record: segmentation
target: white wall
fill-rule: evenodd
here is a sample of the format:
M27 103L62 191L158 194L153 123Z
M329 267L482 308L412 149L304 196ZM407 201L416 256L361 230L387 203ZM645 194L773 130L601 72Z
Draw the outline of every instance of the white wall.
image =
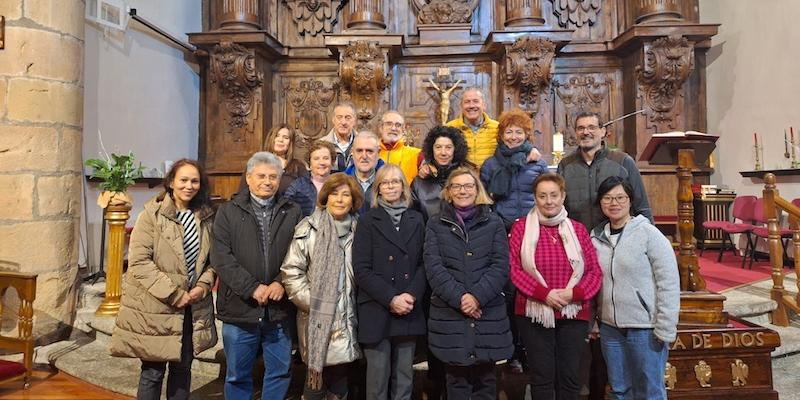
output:
M125 34L105 30L89 22L85 23L84 118L83 159L101 157L101 151L98 139L98 129L102 134L103 145L109 153L126 153L131 150L144 166L161 168L164 160L174 160L184 157L196 158L198 149L199 95L199 82L198 67L181 49L159 37L137 22L131 20ZM202 31L201 2L196 0L128 0L129 6L137 9L138 14L177 37L186 39L185 33ZM84 198L86 203L82 237L83 250L88 251L90 268L96 269L98 264L101 211L95 202L99 192L96 184L87 184ZM157 193L158 188L151 189L138 184L130 190L135 203L128 226L132 226L145 201Z
M764 143L764 169L789 168L790 160L784 158L783 131L791 125L800 129L800 79L797 74L800 69L800 32L795 21L800 13L800 1L794 0L753 1L747 0L700 0L700 14L702 23L721 23L719 34L712 39L712 47L708 53L707 86L708 132L721 135L716 156L717 166L711 182L735 188L738 194L762 195L763 183L760 179L742 178L738 171L754 170L753 132L758 132ZM778 177L778 187L783 197L790 199L800 196L800 177ZM800 132L795 132L795 137L800 137Z

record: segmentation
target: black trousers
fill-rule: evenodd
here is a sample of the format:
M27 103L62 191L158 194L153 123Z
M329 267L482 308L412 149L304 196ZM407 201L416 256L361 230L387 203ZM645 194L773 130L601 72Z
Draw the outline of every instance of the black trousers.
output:
M190 307L185 309L181 351L181 358L179 362L142 361L140 378L137 393L137 400L160 400L163 382L167 367L169 364L169 371L167 379L167 400L185 400L189 398L191 379L191 366L193 359L192 332L192 315Z
M445 365L448 399L494 400L497 396L495 369L495 363L486 363L467 366L461 366Z
M555 328L545 328L540 324L532 322L528 317L517 316L517 326L526 349L530 377L532 398L538 400L579 400L581 384L580 373L581 356L586 345L588 322L580 320L556 320Z
M329 393L335 396L339 399L344 399L348 394L348 376L353 365L353 363L342 364L324 367L322 371L322 388L319 390L312 390L307 385L304 387L303 398L306 400L326 400Z

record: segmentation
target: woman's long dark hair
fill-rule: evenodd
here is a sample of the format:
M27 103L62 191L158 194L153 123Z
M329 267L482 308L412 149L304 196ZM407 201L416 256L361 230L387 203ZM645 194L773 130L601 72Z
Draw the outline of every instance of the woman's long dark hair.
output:
M176 175L179 168L186 165L190 165L194 167L198 170L200 179L200 187L197 193L192 199L188 205L188 208L193 211L206 207L210 208L212 204L210 198L208 177L203 168L198 161L190 159L184 158L174 162L174 163L163 180L163 186L166 192L174 201L173 190L170 186Z

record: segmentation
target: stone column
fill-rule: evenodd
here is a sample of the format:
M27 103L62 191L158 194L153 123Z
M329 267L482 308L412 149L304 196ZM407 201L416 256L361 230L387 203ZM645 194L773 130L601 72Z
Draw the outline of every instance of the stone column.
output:
M259 30L263 29L261 23L261 9L259 0L216 0L217 29L250 30Z
M50 341L65 333L74 320L77 287L79 227L82 177L81 150L83 95L84 1L1 0L0 14L6 17L5 48L0 52L0 188L0 269L38 274L33 334L41 341Z
M679 21L684 20L680 10L679 0L638 0L636 11L636 23L645 23L669 21Z
M510 27L532 26L543 25L545 21L542 15L541 4L541 0L507 0L506 5L506 15L505 26Z
M348 17L346 29L372 30L382 30L386 28L383 10L384 9L383 0L350 0L348 7Z

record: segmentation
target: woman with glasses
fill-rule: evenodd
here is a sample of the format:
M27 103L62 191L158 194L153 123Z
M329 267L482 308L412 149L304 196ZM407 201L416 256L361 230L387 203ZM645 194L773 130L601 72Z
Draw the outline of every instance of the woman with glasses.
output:
M412 367L417 337L425 334L425 321L421 303L427 286L422 256L424 225L422 216L419 212L409 209L410 192L401 169L394 164L387 164L378 170L373 186L379 189L372 191L372 208L360 218L355 234L354 245L359 251L353 253L353 265L358 291L358 314L359 321L358 340L361 344L367 362L366 381L366 399L410 399L413 387L413 374Z
M439 214L428 221L425 240L424 257L427 278L432 291L428 327L428 343L433 354L445 364L447 399L496 399L495 361L509 359L513 351L512 339L502 290L508 278L508 246L502 220L489 209L491 202L474 170L462 167L452 171L446 182Z
M541 174L547 171L547 165L542 159L531 162L527 161L528 155L534 147L529 140L533 125L532 120L526 113L518 109L502 113L499 119L497 145L495 155L487 160L482 166L480 176L494 202L494 210L502 219L508 231L515 220L526 215L534 204L533 181Z
M679 275L675 255L669 240L642 215L631 216L631 203L634 193L630 184L620 177L612 176L603 181L599 187L597 195L599 205L608 222L599 225L592 231L592 238L604 275L599 304L600 336L602 351L606 364L612 399L667 399L663 381L669 346L676 338L680 297Z
M580 223L569 218L563 205L565 197L565 182L561 176L553 173L539 175L533 185L537 203L524 219L520 219L513 225L509 239L511 278L517 289L515 308L518 329L527 353L532 399L578 400L580 395L581 382L579 374L582 352L587 336L592 300L600 288L602 276L595 251L586 228Z

